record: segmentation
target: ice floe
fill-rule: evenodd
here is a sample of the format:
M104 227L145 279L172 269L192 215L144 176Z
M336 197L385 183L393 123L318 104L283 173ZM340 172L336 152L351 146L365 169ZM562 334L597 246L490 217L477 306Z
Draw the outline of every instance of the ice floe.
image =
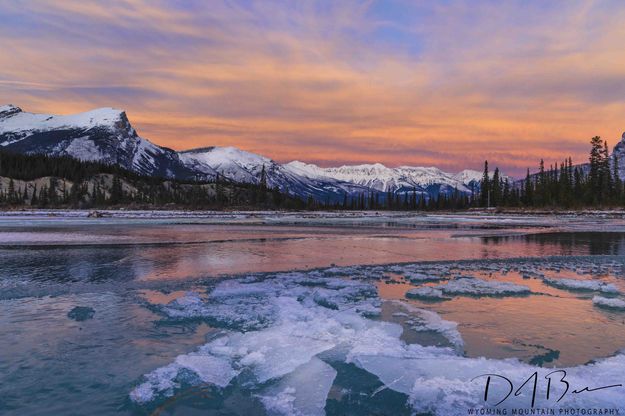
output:
M525 295L531 293L529 287L523 285L519 285L507 282L502 282L494 280L486 280L467 277L449 281L449 283L434 287L447 295L489 296Z
M621 299L615 298L608 298L600 296L594 296L592 300L593 304L597 306L610 309L625 310L625 301Z
M309 362L301 365L275 385L271 386L260 392L258 396L265 406L269 414L286 415L319 416L326 415L324 410L327 397L337 373L332 367L314 356Z
M434 287L428 286L420 287L408 290L405 295L408 299L431 300L436 300L434 301L443 300L447 300L452 298L444 295L442 290Z
M410 328L418 332L435 332L439 333L446 338L458 353L463 353L464 342L461 335L457 329L458 325L456 322L448 321L441 318L441 316L434 312L423 309L417 308L399 301L392 302L401 309L405 310L407 319L405 322Z
M447 278L447 276L430 274L414 272L407 271L403 273L404 277L411 281L412 283L416 283L432 281L439 281Z
M613 284L595 280L584 280L560 278L544 278L543 281L547 284L559 288L571 290L586 291L597 291L607 293L618 294L619 292L618 288Z
M441 416L456 414L458 410L491 408L507 393L507 385L499 379L493 381L490 400L483 402L485 379L479 376L486 373L498 374L511 380L516 389L536 371L538 379L536 405L557 408L580 407L620 407L625 400L625 388L598 389L591 394L566 394L559 403L552 397L563 393L556 370L543 368L514 359L469 358L464 356L464 344L456 323L444 320L439 314L398 301L391 301L401 324L379 320L381 302L374 285L365 279L377 280L390 271L407 277L412 273L446 277L447 283L410 289L406 295L439 300L451 296L502 296L531 294L527 286L460 275L452 278L463 265L448 263L441 265L359 266L302 272L278 273L225 280L210 289L193 291L165 305L152 305L169 320L202 319L222 330L214 338L196 350L179 356L172 362L145 375L130 393L131 400L141 406L153 406L191 386L207 383L221 392L235 385L246 390L264 406L269 415L321 415L325 413L326 400L337 375L337 364L355 366L378 378L384 388L402 394L413 413L429 413ZM572 389L622 383L625 372L625 355L619 354L585 365L564 369ZM419 332L434 332L448 340L448 345L428 346L403 341L402 334L407 328ZM508 397L498 408L505 409L530 407L532 389L526 388ZM539 279L544 268L520 262L508 265L508 271L524 272ZM625 304L621 299L596 297L592 300L597 306L612 307ZM546 399L546 378L552 373L554 386L551 400ZM563 262L549 263L551 269L569 270L569 265ZM604 282L593 280L599 291L611 290ZM464 271L478 268L470 264ZM492 263L493 270L501 265Z
M226 334L208 343L191 353L179 356L173 363L147 374L144 381L132 391L130 398L137 403L147 403L159 397L171 396L179 388L199 382L209 383L222 388L236 377L246 378L259 387L262 402L272 409L289 408L301 402L304 387L294 385L298 379L294 373L322 353L343 361L361 351L380 351L401 348L402 327L397 324L366 318L379 308L380 301L373 286L365 283L334 278L320 279L315 286L306 279L271 278L262 282L250 283L226 280L204 298L193 292L162 307L161 311L171 319L206 319L211 322L231 323ZM406 310L410 316L410 324L416 331L437 331L449 339L452 345L461 348L462 340L454 323L442 320L435 313L414 308ZM270 317L259 324L258 313L250 307L250 302L243 302L244 308L234 303L233 299L242 300L245 296L255 299L262 298ZM315 371L328 373L327 368L317 363ZM212 305L225 317L217 317ZM440 348L450 354L454 354L452 349ZM317 386L319 391L324 391L325 386Z

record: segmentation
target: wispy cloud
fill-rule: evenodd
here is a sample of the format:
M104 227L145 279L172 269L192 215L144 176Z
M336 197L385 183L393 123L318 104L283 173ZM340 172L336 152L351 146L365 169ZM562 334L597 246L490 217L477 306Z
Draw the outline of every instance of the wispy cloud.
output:
M133 0L104 2L39 0L32 2L0 2L0 98L31 111L69 113L101 106L124 107L141 134L162 145L180 149L208 145L235 145L282 160L301 159L327 164L378 161L392 165L434 165L453 170L470 166L478 169L484 157L518 175L542 156L548 160L570 155L580 161L584 158L588 137L599 134L614 142L625 127L625 24L625 5L617 1L508 2L482 1L269 1L155 1Z

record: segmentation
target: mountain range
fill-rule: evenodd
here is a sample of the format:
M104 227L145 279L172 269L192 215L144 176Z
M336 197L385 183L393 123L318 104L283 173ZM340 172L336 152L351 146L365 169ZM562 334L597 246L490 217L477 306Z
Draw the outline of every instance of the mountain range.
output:
M233 147L220 147L216 146L182 151L177 151L157 145L138 135L124 111L112 108L102 108L78 114L65 116L28 113L13 105L0 106L0 147L13 152L57 156L67 155L78 159L118 165L129 170L145 175L186 180L214 180L218 177L244 183L259 183L264 169L267 185L303 198L312 197L319 200L332 201L342 200L345 195L356 195L364 193L413 193L430 196L457 191L470 195L479 185L483 172L468 169L457 173L448 173L434 167L403 166L392 168L378 163L324 168L319 166L298 161L281 164L269 158ZM617 145L625 158L625 134L622 143ZM625 163L620 165L625 169Z

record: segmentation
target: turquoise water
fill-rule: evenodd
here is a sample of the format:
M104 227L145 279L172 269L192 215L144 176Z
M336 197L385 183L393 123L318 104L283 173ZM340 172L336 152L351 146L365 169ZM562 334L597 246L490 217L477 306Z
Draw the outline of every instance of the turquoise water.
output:
M220 392L207 385L189 387L180 394L145 405L132 402L129 395L146 374L173 361L219 335L225 329L203 319L176 320L167 318L155 305L165 304L191 290L205 291L217 283L215 276L339 266L444 260L613 254L622 254L624 237L620 234L576 233L525 236L526 230L514 230L514 236L488 238L478 235L458 235L458 226L439 229L411 227L260 225L170 224L140 222L117 224L112 220L103 227L96 222L65 225L61 219L42 228L5 221L0 228L0 410L2 415L112 414L266 414L266 408L243 381ZM379 377L353 365L321 356L337 371L324 409L327 414L408 414L405 393L383 388ZM90 307L95 312L92 319L77 321L67 316L74 307ZM497 355L490 344L470 341L470 355ZM461 314L449 303L445 308L433 308L455 319ZM606 312L600 319L625 320L619 313ZM428 343L425 337L417 337L413 342Z
M134 293L87 293L87 294L5 300L0 303L0 322L3 330L1 340L0 379L1 385L0 414L109 414L132 411L128 406L127 393L142 374L201 343L208 328L204 325L192 324L158 325L158 317L140 305ZM87 305L95 310L94 319L77 323L67 317L68 312L76 305Z

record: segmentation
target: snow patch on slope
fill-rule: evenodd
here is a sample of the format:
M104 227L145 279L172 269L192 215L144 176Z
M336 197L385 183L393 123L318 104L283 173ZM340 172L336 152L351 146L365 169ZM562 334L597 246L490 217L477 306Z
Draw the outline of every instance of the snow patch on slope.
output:
M296 174L315 179L333 179L348 182L375 189L382 192L402 190L408 192L415 188L419 193L429 186L440 185L463 192L471 191L462 180L457 179L453 174L447 173L435 167L420 167L402 166L394 168L390 168L380 163L324 168L313 164L309 164L298 161L294 161L284 165L287 169Z
M37 114L20 111L4 119L0 125L0 134L8 132L41 131L74 128L88 129L98 126L108 126L112 127L118 122L125 118L125 113L121 110L113 108L100 108L86 112L72 115L61 116L57 115ZM0 110L0 112L10 110L15 106L2 106L7 110Z
M263 166L267 169L276 163L268 158L233 147L210 147L179 152L180 159L187 167L199 170L205 173L210 172L218 172L222 175L237 182L254 183L258 183Z
M104 156L94 142L88 136L84 136L75 139L70 142L68 146L65 147L64 152L66 155L85 161L97 161L101 160Z

